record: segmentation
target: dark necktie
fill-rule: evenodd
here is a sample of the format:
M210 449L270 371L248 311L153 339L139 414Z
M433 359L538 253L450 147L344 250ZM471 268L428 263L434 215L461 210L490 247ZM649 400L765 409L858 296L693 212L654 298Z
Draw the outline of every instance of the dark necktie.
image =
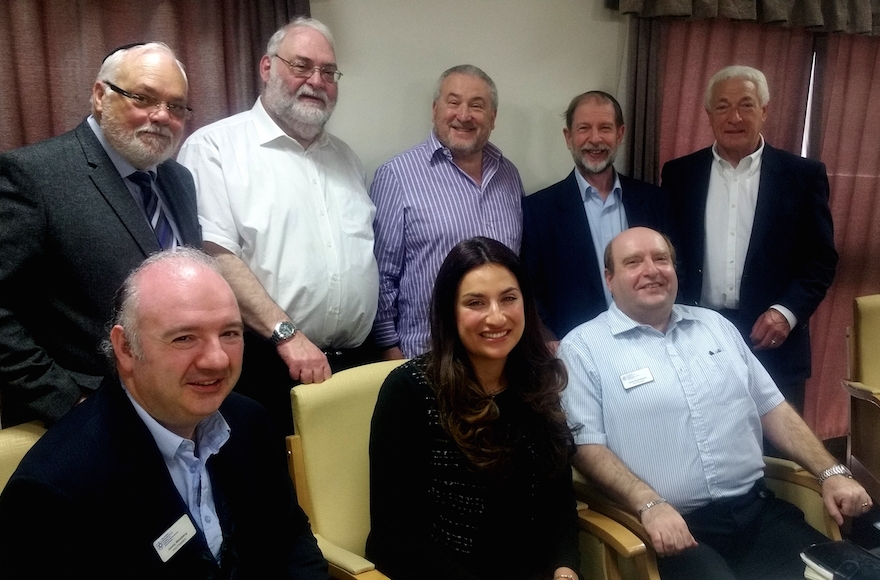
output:
M169 249L173 247L174 235L170 223L161 206L158 196L152 187L153 179L150 173L141 171L137 171L127 177L139 188L142 198L143 207L147 218L156 236L158 243L162 249Z

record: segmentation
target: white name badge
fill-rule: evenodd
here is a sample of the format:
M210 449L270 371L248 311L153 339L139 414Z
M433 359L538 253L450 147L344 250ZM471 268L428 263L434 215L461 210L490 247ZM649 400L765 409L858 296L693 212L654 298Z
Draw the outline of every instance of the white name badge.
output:
M640 369L620 376L624 389L630 389L653 381L654 380L649 368L645 367L646 368Z
M188 514L184 514L170 527L157 538L153 543L154 548L157 552L163 562L166 562L190 540L196 535L196 529Z

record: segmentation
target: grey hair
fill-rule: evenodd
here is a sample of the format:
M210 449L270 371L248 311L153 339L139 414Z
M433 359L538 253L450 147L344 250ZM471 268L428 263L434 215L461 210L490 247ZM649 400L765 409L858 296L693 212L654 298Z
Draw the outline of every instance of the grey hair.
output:
M166 53L173 58L188 85L188 82L185 67L181 61L177 59L175 54L171 48L166 44L162 42L151 42L121 49L114 52L105 59L97 74L96 82L101 82L105 80L109 80L115 83L121 66L126 58L138 54L143 54L153 52L162 52ZM105 86L105 93L110 89Z
M115 369L115 355L112 344L109 338L110 330L117 325L122 327L124 336L133 356L141 360L143 356L138 329L138 310L140 295L140 291L137 280L143 271L156 264L170 262L177 262L181 268L188 266L202 266L221 274L219 262L213 257L197 249L186 247L180 247L175 249L162 251L152 254L140 265L130 272L115 294L112 317L107 327L107 337L101 343L101 350Z
M764 73L759 70L752 67L737 65L734 65L723 68L717 72L709 79L704 98L704 105L707 111L711 111L713 93L717 84L729 79L741 79L753 82L755 85L760 107L764 107L769 103L770 97L768 84Z
M335 44L331 33L328 27L316 19L304 17L299 17L277 30L270 38L267 44L266 53L268 56L276 55L280 46L287 34L297 28L310 28L320 33L326 38L335 54Z
M441 88L444 81L447 77L453 74L461 74L478 78L484 81L490 88L492 108L497 112L498 106L498 93L497 88L493 80L482 70L474 65L468 64L462 64L450 68L442 73L437 83L434 96L434 102L438 101L441 95Z

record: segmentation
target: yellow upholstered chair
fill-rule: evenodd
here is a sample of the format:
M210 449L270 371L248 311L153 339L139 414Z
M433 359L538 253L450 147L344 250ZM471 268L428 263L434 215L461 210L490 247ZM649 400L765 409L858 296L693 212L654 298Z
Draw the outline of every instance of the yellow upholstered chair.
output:
M37 421L0 429L0 492L3 489L24 456L33 445L46 431L42 424Z
M855 298L853 324L848 333L849 380L843 380L843 386L850 396L849 416L849 431L847 457L848 464L855 477L876 501L880 500L880 294Z
M807 522L832 540L841 540L840 529L824 508L821 497L821 486L815 478L794 462L765 456L765 483L779 497L796 505L803 511ZM660 580L655 553L649 538L637 516L622 508L589 483L576 470L574 478L576 494L580 500L588 503L592 512L597 512L617 522L641 539L645 548L644 552L636 550L631 558L618 558L618 566L621 571L619 576L608 575L609 578L623 578L636 580Z
M291 400L296 434L287 438L290 469L300 504L308 516L322 552L330 564L331 575L336 578L369 580L385 578L364 556L366 538L370 529L369 494L369 441L371 417L380 388L388 374L404 361L391 361L371 364L335 373L329 380L319 384L298 385L291 390Z

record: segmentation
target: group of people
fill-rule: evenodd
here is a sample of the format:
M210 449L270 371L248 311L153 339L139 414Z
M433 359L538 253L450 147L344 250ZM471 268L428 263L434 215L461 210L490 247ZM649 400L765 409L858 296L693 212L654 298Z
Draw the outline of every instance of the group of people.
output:
M315 19L297 19L273 34L258 67L265 87L252 109L194 131L173 160L189 115L186 70L167 46L154 42L121 47L104 59L92 90L92 113L70 133L0 155L0 246L8 250L0 266L0 410L4 427L35 419L54 425L23 462L0 498L0 569L5 577L53 577L80 571L93 577L244 578L326 578L326 567L287 477L279 432L293 431L288 389L298 383L322 382L341 369L385 358L411 360L390 374L375 408L370 446L372 527L366 554L390 577L579 579L577 525L570 464L641 518L661 559L663 578L787 578L803 572L797 553L818 538L798 514L762 486L762 437L819 477L828 510L836 520L868 510L873 502L798 417L810 365L808 322L833 279L836 262L824 165L772 148L760 135L770 99L765 77L756 69L728 66L710 80L705 105L715 145L665 165L661 188L624 176L612 166L626 130L620 104L608 93L592 90L572 99L562 134L576 166L565 180L527 197L515 166L489 140L498 109L498 88L475 65L452 66L438 80L429 138L380 166L368 192L361 160L343 141L323 130L336 105L340 76L331 32Z

